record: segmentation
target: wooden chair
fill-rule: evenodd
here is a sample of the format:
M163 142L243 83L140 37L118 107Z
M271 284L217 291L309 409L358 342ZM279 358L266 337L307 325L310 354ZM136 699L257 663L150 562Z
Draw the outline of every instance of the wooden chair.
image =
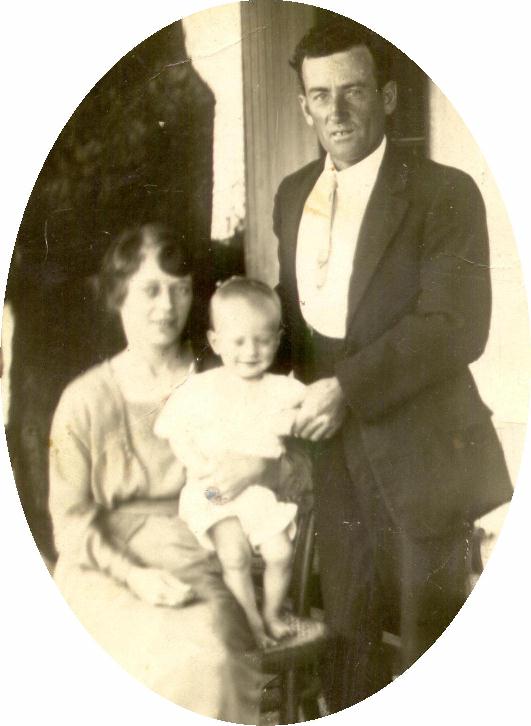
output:
M264 694L263 710L278 710L280 723L285 724L299 722L299 714L302 710L303 721L321 717L318 701L320 688L316 670L317 662L327 645L330 635L326 624L312 612L311 603L312 583L314 579L315 531L313 507L301 512L299 517L289 601L289 607L297 630L296 634L261 652L263 672L274 674L275 678Z
M312 598L316 576L314 571L315 549L315 521L312 496L300 496L300 492L294 497L300 508L290 595L291 614L297 619L298 629L295 635L262 652L263 671L277 676L264 693L263 711L278 710L280 724L298 723L300 714L307 721L326 715L320 712L318 701L320 686L316 671L316 663L332 640L332 635L322 619L315 616L319 611L312 607ZM468 564L472 588L483 569L481 544L485 537L484 531L475 528ZM402 671L400 663L401 640L399 634L384 631L382 643L391 665L394 677L398 677Z

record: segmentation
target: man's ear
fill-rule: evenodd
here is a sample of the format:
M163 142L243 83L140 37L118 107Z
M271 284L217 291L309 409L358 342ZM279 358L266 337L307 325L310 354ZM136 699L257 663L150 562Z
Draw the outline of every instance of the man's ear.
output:
M395 111L397 104L398 98L398 94L397 85L395 81L388 81L382 88L381 93L382 95L384 111L386 115L391 115Z
M314 123L313 119L309 111L308 107L308 103L305 94L301 93L298 96L298 98L304 118L306 122L309 126L313 127Z
M217 345L217 336L215 331L211 329L207 330L207 339L214 353L219 354L218 352Z

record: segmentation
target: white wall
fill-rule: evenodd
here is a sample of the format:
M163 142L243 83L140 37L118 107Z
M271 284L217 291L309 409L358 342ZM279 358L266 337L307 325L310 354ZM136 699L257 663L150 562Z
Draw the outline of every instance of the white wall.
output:
M7 426L9 422L10 392L10 379L12 356L12 343L14 328L14 318L11 304L8 301L3 307L1 338L1 348L3 360L2 361L3 367L1 385L2 410L4 426Z
M241 44L241 23L239 3L232 3L188 16L183 20L186 48L195 69L214 93L216 102L215 109L213 149L213 197L211 237L216 240L224 240L231 237L237 229L243 225L245 216L244 122L243 117L243 90Z
M486 204L491 248L491 273L493 293L493 311L490 335L486 350L481 359L473 365L473 372L484 400L494 410L494 421L503 444L512 478L516 480L522 452L526 427L531 364L528 313L522 271L510 222L502 199L484 156L456 110L436 85L431 82L429 90L429 154L435 161L461 168L473 177L481 190ZM499 511L489 518L497 528L500 517Z

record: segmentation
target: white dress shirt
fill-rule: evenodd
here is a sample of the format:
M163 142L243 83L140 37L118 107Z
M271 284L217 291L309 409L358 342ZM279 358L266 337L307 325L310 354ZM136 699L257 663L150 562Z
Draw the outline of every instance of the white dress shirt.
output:
M385 136L379 147L363 160L341 171L336 170L329 156L326 157L324 169L306 200L298 232L296 262L296 272L301 312L308 325L324 336L335 338L345 338L349 287L357 241L362 221L385 152L386 142Z

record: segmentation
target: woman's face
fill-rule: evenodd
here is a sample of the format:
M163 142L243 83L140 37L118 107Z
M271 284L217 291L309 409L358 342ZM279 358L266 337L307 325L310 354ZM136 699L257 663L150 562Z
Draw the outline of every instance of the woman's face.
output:
M120 311L125 334L130 345L138 344L144 347L163 348L168 347L180 339L187 323L192 301L192 280L190 275L179 277L168 274L160 268L157 257L158 251L149 249L139 268L129 279L126 296Z

